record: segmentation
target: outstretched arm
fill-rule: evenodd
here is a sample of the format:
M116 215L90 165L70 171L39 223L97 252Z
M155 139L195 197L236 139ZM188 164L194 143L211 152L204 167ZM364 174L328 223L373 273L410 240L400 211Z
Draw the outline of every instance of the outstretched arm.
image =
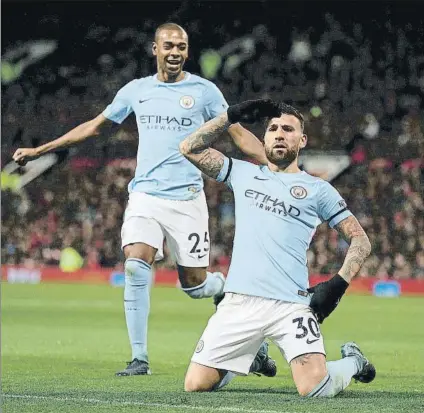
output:
M344 239L350 244L342 267L338 273L348 284L359 272L363 264L371 252L371 245L367 235L358 221L354 216L349 216L336 225L335 228Z
M76 127L62 136L41 146L34 148L20 148L16 150L12 159L20 165L24 165L29 161L33 160L46 153L81 142L92 136L99 135L103 126L112 122L101 114L95 118Z
M210 147L231 125L228 119L227 113L224 113L219 116L209 121L203 125L196 131L190 135L180 143L179 148L181 153L192 163L205 174L215 179L217 178L224 164L224 154Z

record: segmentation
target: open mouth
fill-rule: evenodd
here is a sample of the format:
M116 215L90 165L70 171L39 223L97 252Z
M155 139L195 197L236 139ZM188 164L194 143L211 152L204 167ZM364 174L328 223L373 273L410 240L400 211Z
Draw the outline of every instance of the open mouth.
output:
M166 62L169 66L173 67L177 67L181 65L181 60L167 60Z
M281 150L283 149L287 149L287 146L284 144L278 144L274 145L273 149Z

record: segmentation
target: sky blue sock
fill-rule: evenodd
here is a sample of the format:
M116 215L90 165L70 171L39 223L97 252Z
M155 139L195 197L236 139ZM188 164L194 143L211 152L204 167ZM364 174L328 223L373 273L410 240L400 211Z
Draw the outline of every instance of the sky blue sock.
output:
M204 282L198 286L186 288L181 288L184 292L192 298L196 299L212 297L215 295L222 293L225 282L225 277L219 272L212 273L208 272L206 278Z
M324 379L309 393L308 397L334 397L343 390L350 384L353 375L357 374L360 369L359 363L355 357L345 357L345 358L335 361L326 362L328 373Z
M148 362L147 345L147 338L148 318L150 306L150 298L151 266L141 259L130 258L125 261L125 279L124 302L126 321L132 352L132 359L136 358L140 360Z

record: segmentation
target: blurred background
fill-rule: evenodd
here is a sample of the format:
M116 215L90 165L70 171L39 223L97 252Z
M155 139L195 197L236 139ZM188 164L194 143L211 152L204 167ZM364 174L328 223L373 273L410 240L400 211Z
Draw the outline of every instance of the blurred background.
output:
M58 265L67 274L79 269L79 277L123 272L123 258L120 248L120 229L127 200L126 186L134 171L138 137L133 117L109 133L57 154L48 164L14 170L10 157L18 147L33 147L58 137L79 124L99 114L123 85L133 79L155 73L155 63L150 50L155 28L166 20L182 24L190 36L190 58L185 68L211 80L219 87L230 104L247 99L267 97L292 103L304 113L309 141L305 154L335 154L328 164L337 164L337 156L348 157L348 164L335 170L333 182L368 233L374 250L362 269L361 277L376 279L424 279L424 111L424 25L415 3L375 3L364 12L365 3L288 2L177 2L71 2L41 3L37 2L3 3L1 87L2 97L2 196L1 203L2 237L1 245L2 273L9 281L38 282L40 278L56 277ZM234 222L233 196L225 186L207 179L205 189L210 212L211 266L226 270L231 256ZM311 274L333 274L341 265L348 245L326 225L322 225L317 231L307 256ZM228 140L218 146L230 156L244 157ZM156 266L165 272L176 268L170 255Z

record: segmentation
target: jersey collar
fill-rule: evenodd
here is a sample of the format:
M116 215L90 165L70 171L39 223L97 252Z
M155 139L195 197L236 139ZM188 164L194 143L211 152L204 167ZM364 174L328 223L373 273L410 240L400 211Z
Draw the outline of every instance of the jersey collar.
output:
M191 75L191 73L184 71L185 76L184 77L182 80L177 82L171 83L161 82L163 81L158 80L158 75L157 73L153 76L156 83L160 85L167 85L182 84L186 82L190 79Z
M274 177L280 180L282 180L287 177L298 177L303 176L306 172L302 170L299 172L294 173L274 172L269 169L267 165L262 165L261 168L262 172L266 175L270 177Z

